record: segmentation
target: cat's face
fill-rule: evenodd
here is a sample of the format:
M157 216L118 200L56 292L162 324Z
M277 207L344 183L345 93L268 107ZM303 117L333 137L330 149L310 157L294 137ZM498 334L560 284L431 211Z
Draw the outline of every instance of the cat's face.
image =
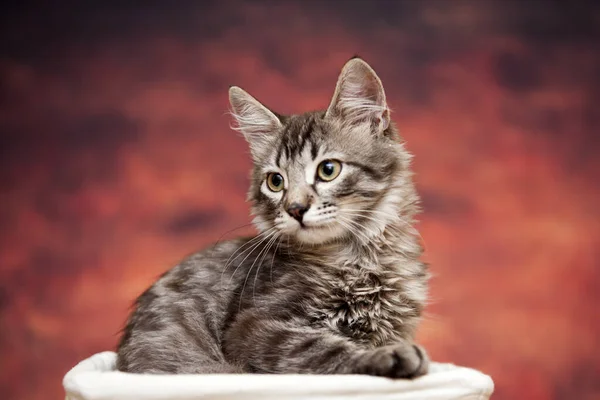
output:
M276 115L245 92L235 87L230 90L231 104L241 131L249 141L254 162L254 167L249 195L256 224L261 231L274 238L281 237L307 244L320 244L349 237L368 239L368 233L383 229L389 217L396 213L402 186L402 169L406 167L408 156L399 142L395 130L390 126L389 113L380 80L364 61L354 58L346 64L340 76L332 102L327 111L288 116Z

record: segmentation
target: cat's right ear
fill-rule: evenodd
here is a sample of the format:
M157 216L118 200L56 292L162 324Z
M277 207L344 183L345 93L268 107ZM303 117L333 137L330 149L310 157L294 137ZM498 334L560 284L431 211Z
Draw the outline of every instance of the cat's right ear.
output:
M338 116L351 125L367 124L378 133L384 132L390 124L390 111L386 101L385 93L381 81L373 69L363 60L355 56L354 57L345 64L340 74L333 97L325 117Z
M237 123L237 127L232 127L243 134L250 146L251 151L254 157L268 149L282 126L280 119L271 111L257 100L242 89L236 86L232 86L229 90L229 98L233 116Z

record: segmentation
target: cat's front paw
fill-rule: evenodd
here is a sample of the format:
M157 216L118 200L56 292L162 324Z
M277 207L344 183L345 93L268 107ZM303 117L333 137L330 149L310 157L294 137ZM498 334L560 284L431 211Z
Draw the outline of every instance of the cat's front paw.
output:
M427 373L429 365L429 359L424 349L418 345L402 343L379 348L371 351L362 356L358 361L356 368L356 373L395 378L407 378L412 379Z

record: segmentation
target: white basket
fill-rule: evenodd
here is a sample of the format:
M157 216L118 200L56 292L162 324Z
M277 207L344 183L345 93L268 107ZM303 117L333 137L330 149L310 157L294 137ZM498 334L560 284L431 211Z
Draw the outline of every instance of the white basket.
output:
M415 380L398 380L362 375L262 375L255 374L221 375L150 375L123 373L115 370L116 354L112 352L104 352L95 355L81 362L66 374L63 381L67 400L197 400L201 399L288 400L317 399L322 400L341 399L432 400L488 400L494 389L493 380L488 376L475 370L447 364L432 363L430 373Z

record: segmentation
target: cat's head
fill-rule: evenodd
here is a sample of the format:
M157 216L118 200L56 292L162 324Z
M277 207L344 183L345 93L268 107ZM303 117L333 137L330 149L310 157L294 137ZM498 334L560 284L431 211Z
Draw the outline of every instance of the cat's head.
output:
M249 199L252 203L252 212L259 230L273 237L281 237L307 244L320 244L351 238L368 240L371 235L382 231L390 221L401 217L403 207L411 207L416 200L408 171L409 155L404 149L390 119L390 113L381 81L371 67L360 58L353 58L342 68L333 97L327 110L287 116L277 114L238 87L230 88L229 96L233 114L237 122L237 128L248 141L254 163Z

